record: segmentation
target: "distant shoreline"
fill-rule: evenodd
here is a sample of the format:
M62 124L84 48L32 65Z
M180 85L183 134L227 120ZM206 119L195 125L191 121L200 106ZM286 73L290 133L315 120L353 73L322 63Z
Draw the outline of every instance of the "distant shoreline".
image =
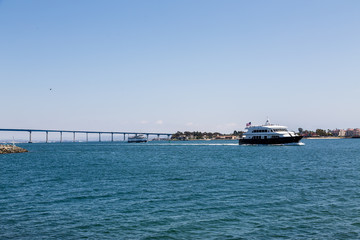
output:
M304 139L346 139L349 137L304 137ZM350 136L349 140L351 138Z

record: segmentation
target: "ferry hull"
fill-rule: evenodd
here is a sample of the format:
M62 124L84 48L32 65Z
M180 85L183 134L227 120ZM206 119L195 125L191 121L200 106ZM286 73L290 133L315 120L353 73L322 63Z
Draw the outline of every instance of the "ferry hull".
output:
M146 143L147 141L147 139L135 139L137 140L133 139L132 140L128 140L128 143Z
M294 136L292 137L281 137L277 138L261 139L240 139L239 142L240 145L245 144L283 144L294 143L298 143L302 138L302 136Z

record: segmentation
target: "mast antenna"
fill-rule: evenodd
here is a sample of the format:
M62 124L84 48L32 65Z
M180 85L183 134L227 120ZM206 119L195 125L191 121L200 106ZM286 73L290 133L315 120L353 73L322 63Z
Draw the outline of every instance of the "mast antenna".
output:
M270 121L268 116L267 119L267 120L265 124L266 125L270 125Z

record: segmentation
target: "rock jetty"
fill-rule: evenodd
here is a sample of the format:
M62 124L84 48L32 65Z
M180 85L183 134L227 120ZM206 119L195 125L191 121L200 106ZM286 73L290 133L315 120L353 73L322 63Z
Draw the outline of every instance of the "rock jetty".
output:
M14 145L1 145L0 143L0 154L17 153L29 152L28 151L28 150L22 148Z

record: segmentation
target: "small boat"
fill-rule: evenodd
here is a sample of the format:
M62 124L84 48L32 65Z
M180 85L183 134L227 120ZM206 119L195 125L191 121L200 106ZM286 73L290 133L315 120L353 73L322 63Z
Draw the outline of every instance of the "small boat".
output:
M136 135L132 137L128 137L128 143L141 143L146 142L149 140L146 137L140 134L141 135Z
M246 130L247 130L239 140L239 145L246 144L295 144L299 143L302 138L303 137L292 131L289 131L286 126L283 126L274 124L270 124L268 119L264 125L258 126L252 126L250 122L246 124Z

